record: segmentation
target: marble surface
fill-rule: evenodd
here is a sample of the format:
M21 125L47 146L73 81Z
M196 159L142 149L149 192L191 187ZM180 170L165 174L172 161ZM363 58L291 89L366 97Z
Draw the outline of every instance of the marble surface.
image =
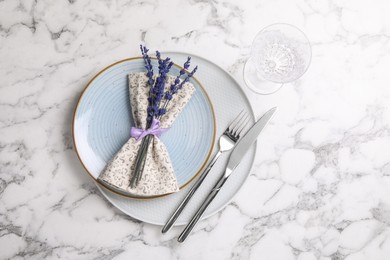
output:
M57 1L41 0L0 0L0 259L204 259L341 260L385 260L390 259L390 41L389 1L267 0L262 1L178 0ZM258 30L274 22L292 23L305 31L313 46L312 65L302 79L285 86L276 94L269 96L257 96L246 90L258 116L267 108L278 105L280 111L261 139L255 163L248 180L233 202L218 214L200 223L186 243L178 245L176 238L181 229L177 228L162 237L159 227L133 220L110 205L101 195L78 161L72 142L71 123L75 104L86 83L103 67L123 58L138 55L138 44L144 42L152 49L181 51L194 53L214 61L230 72L241 82L243 65L249 54L251 42Z

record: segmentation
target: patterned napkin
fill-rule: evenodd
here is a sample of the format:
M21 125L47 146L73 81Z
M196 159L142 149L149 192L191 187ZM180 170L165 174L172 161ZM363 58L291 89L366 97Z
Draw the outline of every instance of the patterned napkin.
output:
M130 188L130 182L135 166L135 161L141 142L132 137L128 140L114 157L107 165L97 180L104 185L108 186L118 192L123 194L142 197L146 197L162 195L170 193L177 192L179 188L168 152L162 141L154 135L153 140L148 149L144 171L141 179L136 187ZM132 113L136 127L145 129L146 125L149 87L147 84L148 78L145 73L133 73L128 75L129 81L130 102L132 109ZM161 117L161 128L169 128L188 102L195 90L194 86L190 83L185 83L180 91L174 96L168 105L166 114ZM175 80L175 76L167 75L164 89L168 89Z

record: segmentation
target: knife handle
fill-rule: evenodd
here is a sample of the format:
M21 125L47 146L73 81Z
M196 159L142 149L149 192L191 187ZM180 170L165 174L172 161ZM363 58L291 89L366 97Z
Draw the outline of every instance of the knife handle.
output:
M183 243L185 240L191 232L202 216L207 208L216 196L222 187L225 182L228 178L223 175L216 184L211 191L198 210L187 225L178 238L178 242Z
M219 151L218 152L213 158L210 162L197 180L191 188L189 192L169 219L165 225L162 230L162 233L165 233L169 231L180 215L194 194L201 185L205 178L208 174L222 153L223 152Z

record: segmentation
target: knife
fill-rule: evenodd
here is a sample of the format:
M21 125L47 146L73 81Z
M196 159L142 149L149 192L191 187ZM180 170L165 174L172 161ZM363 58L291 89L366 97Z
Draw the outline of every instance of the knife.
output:
M242 159L246 154L249 150L249 148L256 140L258 136L270 120L276 111L278 107L274 107L266 112L251 128L245 135L238 143L233 150L231 154L227 165L224 173L215 185L203 203L187 225L178 238L178 242L184 242L204 213L207 208L216 196L226 181L235 169L240 163Z

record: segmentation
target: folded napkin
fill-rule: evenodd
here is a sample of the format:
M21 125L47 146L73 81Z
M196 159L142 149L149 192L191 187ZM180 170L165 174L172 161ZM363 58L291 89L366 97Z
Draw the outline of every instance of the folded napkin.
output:
M143 197L154 196L177 192L179 188L168 152L164 144L158 137L155 136L149 146L145 166L142 177L137 186L133 188L130 187L130 181L134 171L137 154L142 141L138 141L133 137L130 138L107 165L98 178L99 182L123 194ZM145 129L146 125L149 87L147 83L148 79L145 73L132 73L128 75L129 81L129 86L130 100L134 122L137 128ZM195 90L194 86L190 83L185 83L182 89L175 94L167 107L167 112L160 120L160 128L169 128L188 102ZM170 85L174 82L176 77L167 74L165 89L169 89Z

